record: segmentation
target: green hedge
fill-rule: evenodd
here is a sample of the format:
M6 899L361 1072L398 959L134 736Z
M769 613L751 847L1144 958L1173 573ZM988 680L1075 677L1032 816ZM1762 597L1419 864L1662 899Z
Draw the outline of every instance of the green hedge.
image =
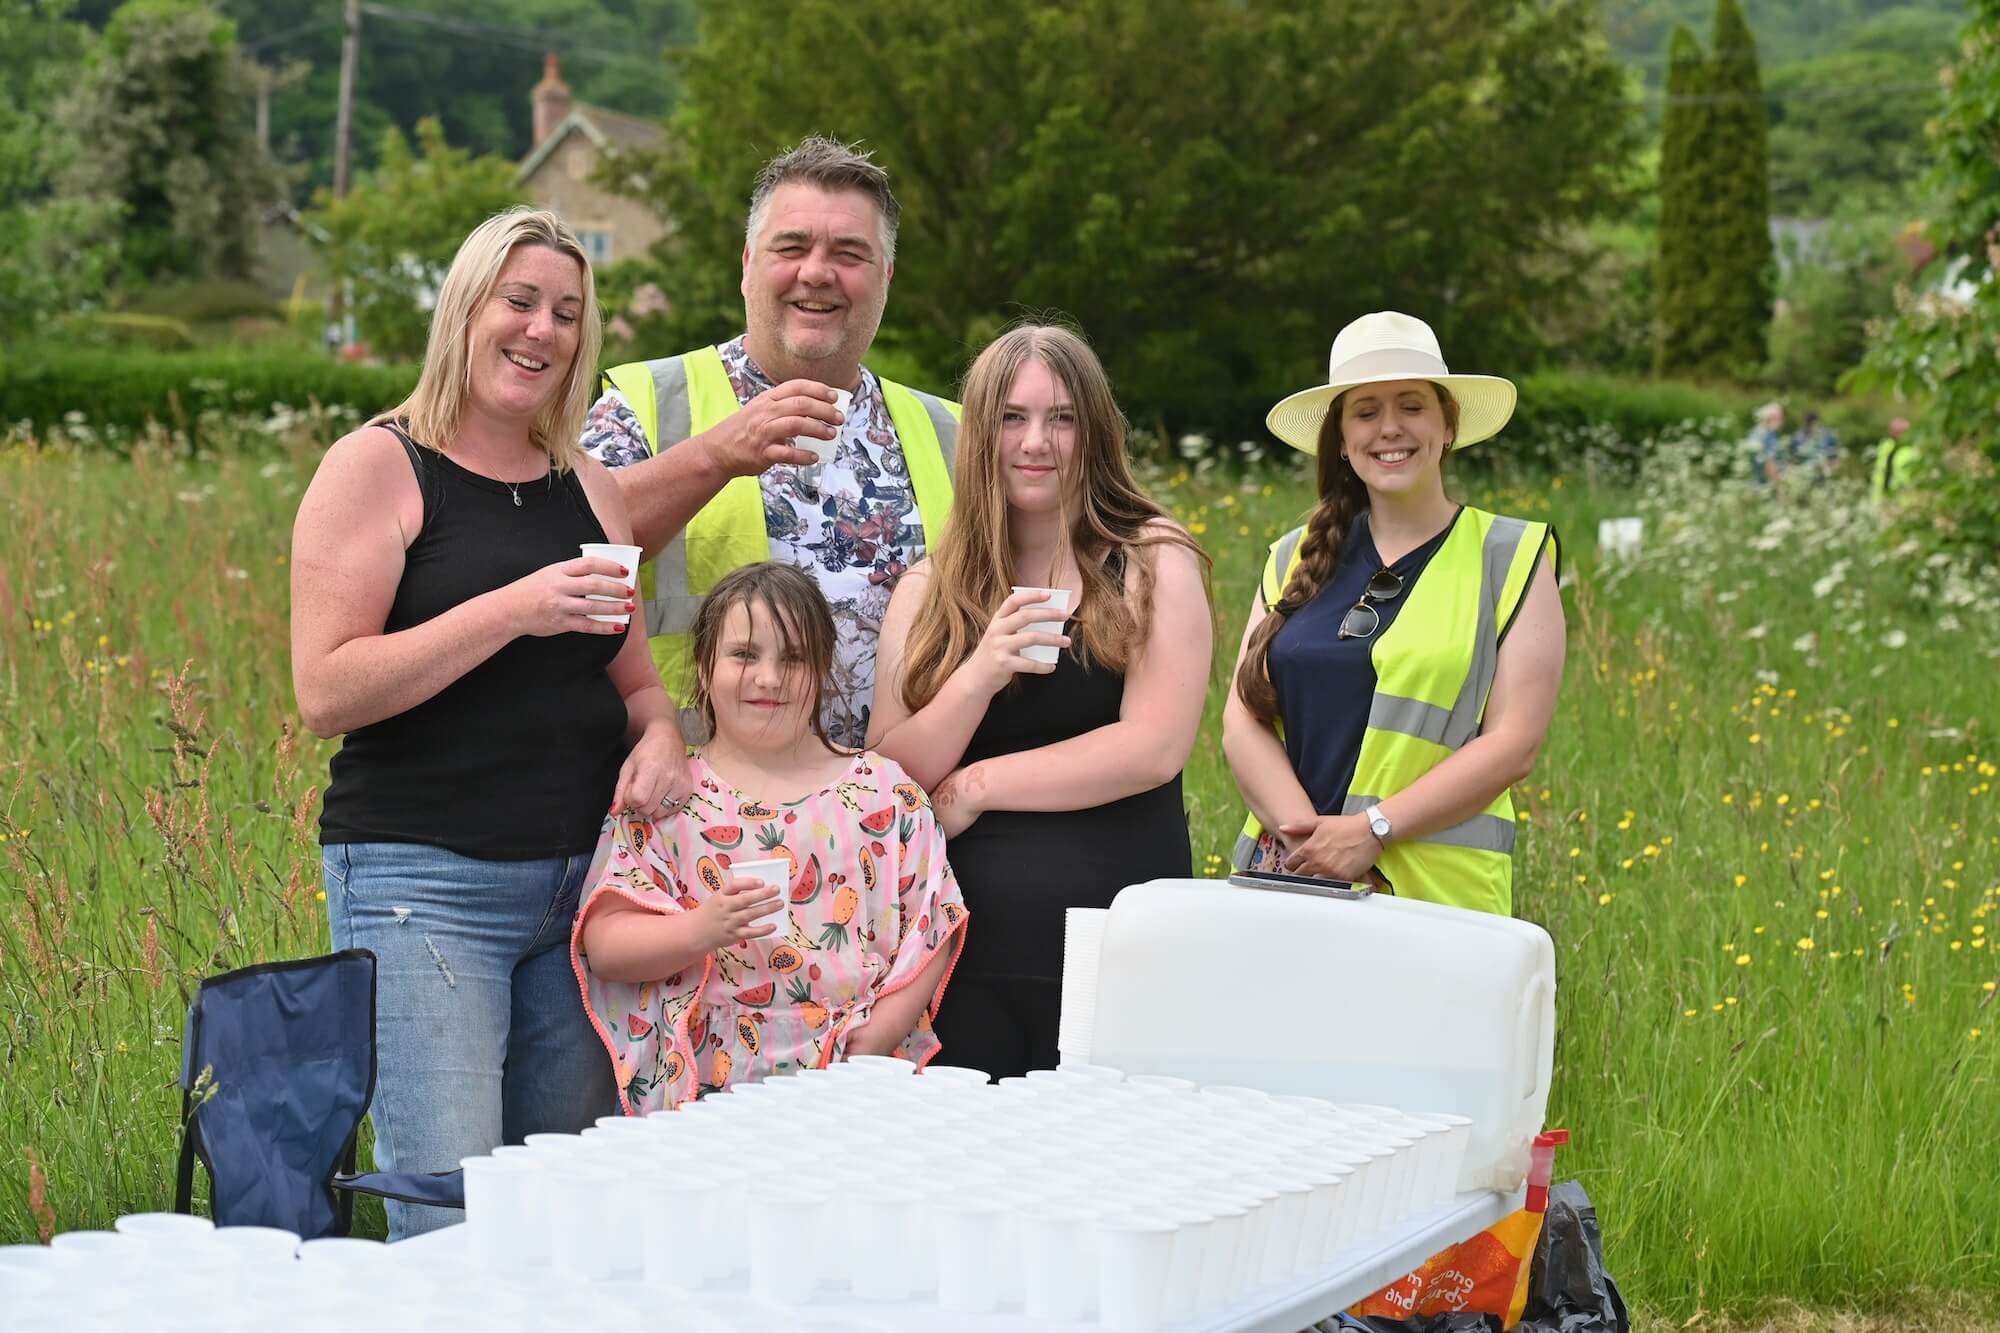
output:
M267 417L280 405L296 410L341 406L366 416L402 400L416 383L417 366L374 367L342 364L314 351L248 351L236 348L183 354L72 349L0 352L0 426L26 421L40 432L62 425L73 412L94 428L138 431L151 421L186 433L198 443L208 420L216 418Z

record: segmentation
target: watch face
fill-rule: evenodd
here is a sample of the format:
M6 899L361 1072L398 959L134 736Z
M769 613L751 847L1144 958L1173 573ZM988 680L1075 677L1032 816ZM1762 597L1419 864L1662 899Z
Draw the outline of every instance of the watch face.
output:
M1384 838L1391 832L1391 823L1385 818L1379 816L1370 821L1371 831L1379 838Z

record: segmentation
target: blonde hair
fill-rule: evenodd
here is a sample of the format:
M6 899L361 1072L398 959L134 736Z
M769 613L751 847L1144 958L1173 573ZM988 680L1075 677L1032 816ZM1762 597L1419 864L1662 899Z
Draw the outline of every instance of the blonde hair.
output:
M1005 405L1019 372L1032 359L1041 361L1066 389L1075 413L1075 446L1068 464L1058 463L1062 492L1081 501L1055 559L1072 553L1083 585L1077 656L1122 673L1143 648L1150 629L1155 574L1143 548L1162 543L1182 544L1207 565L1207 554L1136 484L1126 451L1126 427L1101 363L1081 336L1064 327L1026 325L1004 332L981 352L968 373L956 452L952 514L931 557L931 574L905 655L902 696L913 711L926 705L977 645L994 613L1011 592L1013 576L1000 436ZM1126 552L1137 586L1131 598L1105 561L1114 550Z
M589 259L574 233L554 212L518 206L494 215L474 229L460 246L438 291L420 380L406 400L371 420L371 426L405 420L412 438L442 453L456 437L470 387L469 329L475 314L490 296L509 257L521 245L541 246L573 259L579 268L583 298L575 353L562 382L530 426L531 441L549 456L554 471L568 471L580 453L579 440L595 387L603 328Z

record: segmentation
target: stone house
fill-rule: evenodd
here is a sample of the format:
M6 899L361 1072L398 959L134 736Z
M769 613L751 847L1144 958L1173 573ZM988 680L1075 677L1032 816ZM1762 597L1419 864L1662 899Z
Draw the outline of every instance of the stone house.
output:
M638 201L608 192L593 179L601 155L608 150L653 146L664 134L658 123L576 101L561 77L556 53L546 55L544 75L531 91L534 142L515 178L532 204L556 211L576 232L596 267L641 254L665 230L659 218Z

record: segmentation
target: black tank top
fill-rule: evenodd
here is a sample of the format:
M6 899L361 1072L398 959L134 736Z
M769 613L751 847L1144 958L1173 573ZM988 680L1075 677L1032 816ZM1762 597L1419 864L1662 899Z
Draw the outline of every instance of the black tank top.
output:
M625 753L626 708L607 671L624 637L570 633L547 637L519 636L430 699L400 714L349 732L334 759L320 823L322 843L419 842L480 859L523 860L587 853L596 842ZM581 543L607 540L574 471L511 486L470 472L435 450L418 447L398 429L422 490L425 519L405 554L405 568L384 628L388 634L412 627L552 563L577 557Z
M1066 907L1107 907L1121 888L1155 878L1191 876L1193 862L1179 774L1154 789L1089 809L1057 812L989 811L948 843L947 854L973 921L957 971L960 975L1060 979ZM961 765L1059 742L1119 720L1124 674L1079 661L1073 648L1062 651L1053 674L1019 675L993 698L962 756ZM1115 553L1107 565L1114 570L1123 564Z

